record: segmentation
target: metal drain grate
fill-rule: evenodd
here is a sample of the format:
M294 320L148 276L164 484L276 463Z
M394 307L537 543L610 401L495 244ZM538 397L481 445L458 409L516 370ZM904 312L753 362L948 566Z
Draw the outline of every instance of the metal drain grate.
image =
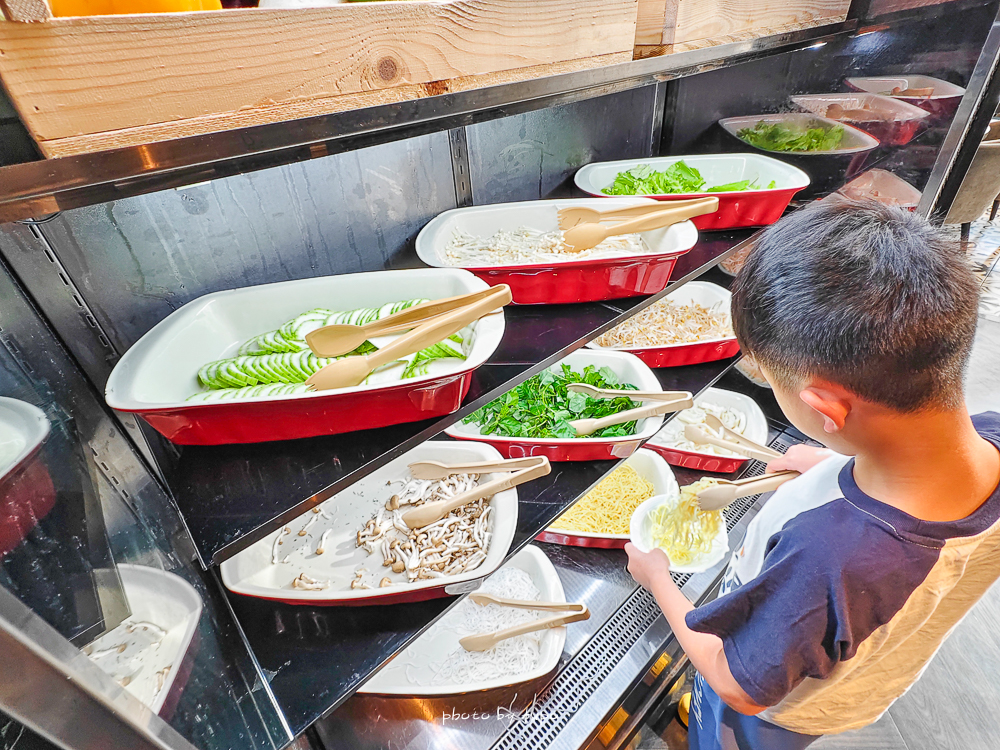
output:
M645 589L637 589L566 666L537 701L535 710L520 716L493 746L493 750L540 750L551 745L573 716L587 701L628 651L662 613L652 596ZM749 511L760 495L738 500L724 511L728 531ZM795 442L780 434L769 446L783 453ZM755 476L765 473L765 463L752 460L743 476ZM690 574L672 576L679 587L690 579Z
M577 711L581 708L633 645L662 613L651 595L645 589L637 589L567 665L539 699L535 710L520 717L494 745L494 750L518 750L543 748L551 744Z

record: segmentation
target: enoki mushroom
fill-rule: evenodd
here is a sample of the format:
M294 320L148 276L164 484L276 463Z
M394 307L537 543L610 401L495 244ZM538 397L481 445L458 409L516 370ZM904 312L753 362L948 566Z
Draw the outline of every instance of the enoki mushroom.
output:
M695 303L683 305L664 299L646 308L596 339L596 343L605 347L651 347L727 338L734 336L729 314L718 303L711 308Z

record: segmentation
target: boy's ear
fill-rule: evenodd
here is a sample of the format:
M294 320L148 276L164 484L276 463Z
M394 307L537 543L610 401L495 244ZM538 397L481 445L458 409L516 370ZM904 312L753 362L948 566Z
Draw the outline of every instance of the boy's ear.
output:
M851 410L851 403L846 393L841 389L823 384L810 383L798 395L804 403L823 417L824 423L824 431L828 433L838 432L843 429L847 417Z

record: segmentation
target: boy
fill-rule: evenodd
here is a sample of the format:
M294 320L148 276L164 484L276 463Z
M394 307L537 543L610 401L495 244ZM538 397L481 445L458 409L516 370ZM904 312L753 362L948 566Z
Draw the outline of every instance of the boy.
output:
M768 466L768 470L796 469L804 474L780 487L750 524L742 547L733 554L718 599L695 610L670 579L668 557L659 549L644 555L628 545L629 572L653 594L698 673L689 718L689 744L694 749L782 750L805 747L819 737L872 724L917 678L948 634L1000 574L1000 414L968 416L961 386L977 323L977 284L958 248L925 221L908 212L871 203L826 200L797 212L765 231L735 281L732 301L733 323L744 353L754 357L791 424L833 451L797 446Z

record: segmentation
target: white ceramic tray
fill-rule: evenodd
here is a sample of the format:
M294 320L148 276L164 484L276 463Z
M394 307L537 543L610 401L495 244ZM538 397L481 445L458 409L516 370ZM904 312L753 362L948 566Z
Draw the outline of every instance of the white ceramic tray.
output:
M799 113L779 113L725 118L719 121L719 125L734 137L754 148L759 148L739 137L738 132L745 128L753 128L758 122L787 124L791 126L808 127L810 123L821 122L828 128L843 127L844 133L839 147L832 150L826 150L783 152L770 151L766 149L758 150L782 156L815 156L853 154L871 150L879 146L879 141L867 133L849 124L811 114Z
M0 397L0 479L14 471L41 446L50 429L49 422L43 411L28 403L12 398Z
M461 443L430 441L419 445L323 503L320 518L312 523L304 537L298 537L298 531L315 516L310 510L288 525L292 532L282 538L280 557L292 556L287 563L271 564L274 539L284 532L280 529L220 565L223 584L234 593L295 604L328 605L384 604L425 599L475 588L470 584L494 571L503 562L513 539L518 513L516 488L497 493L490 501L494 511L491 530L493 535L485 561L476 569L459 575L407 583L405 574L396 574L382 565L382 559L377 550L372 556L356 545L356 534L400 486L389 487L386 482L397 482L409 477L408 464L422 460L435 460L447 463L497 460L502 457L493 447L482 443ZM301 572L317 580L330 580L330 588L314 591L293 590L291 583ZM358 567L369 570L364 579L371 589L350 589ZM324 555L315 555L315 547L326 529L332 530L326 541ZM387 576L397 584L380 589L379 581Z
M630 540L640 551L647 552L651 551L654 547L651 536L651 523L649 517L652 511L665 503L676 501L676 496L654 496L640 505L632 515ZM714 566L724 559L728 551L728 534L724 522L714 540L709 552L687 565L682 565L671 562L670 571L682 574L691 574L703 572Z
M670 467L663 458L651 450L640 448L624 461L624 465L630 466L640 476L653 485L653 496L672 496L677 494L679 490L677 482ZM572 546L599 546L592 544L587 544L587 540L613 540L621 542L628 542L630 534L593 533L580 531L570 531L558 528L549 527L542 533L552 537L557 536L570 538ZM538 540L559 543L550 538Z
M767 187L773 180L776 184L774 188L763 187L753 190L735 192L740 195L754 194L763 192L805 188L811 182L809 176L799 168L762 154L740 153L736 154L670 156L591 163L581 168L574 177L575 185L585 192L597 196L605 195L602 190L612 184L619 173L645 164L657 171L663 171L680 161L698 170L706 182L706 188L749 179ZM726 193L707 193L703 190L689 195L722 195ZM665 194L671 198L682 197L687 194Z
M457 269L421 269L336 275L239 288L205 295L184 305L150 330L126 352L113 370L106 386L106 399L110 407L127 411L202 406L185 400L203 389L196 376L200 368L208 362L234 356L241 343L275 328L302 313L318 307L341 310L380 306L387 303L419 297L437 299L486 289L487 285L468 272ZM499 345L504 329L503 311L483 317L479 322L466 360L442 360L431 363L429 373L403 382L416 386L446 374L473 369L484 362ZM309 399L371 391L400 384L398 373L375 373L371 383L348 388L297 395L243 399L231 404Z
M681 305L688 305L696 303L709 308L718 305L730 316L731 293L723 287L710 282L692 281L685 284L676 291L667 295L666 299ZM595 341L587 342L586 347L597 350L610 351L643 351L656 352L690 346L696 344L735 341L735 336L728 336L660 346L628 347L606 347L599 344Z
M741 411L747 416L747 426L743 436L764 446L767 442L768 430L766 417L758 405L748 396L732 391L711 387L695 399L696 407L707 402ZM654 445L660 445L677 450L678 438L683 436L684 423L675 417L665 425L649 442ZM717 458L718 454L707 452L682 449L687 453L708 458ZM731 457L742 457L735 455Z
M92 642L86 649L100 650L130 640L122 631L127 624L137 622L150 622L165 630L166 634L157 647L147 649L138 657L141 668L125 686L125 690L135 696L156 714L161 710L178 677L182 672L182 664L195 634L201 614L202 604L201 598L192 586L177 575L153 568L129 564L121 564L117 567L131 612L130 617L115 629ZM157 672L168 667L169 671L163 680L161 687L157 689ZM122 656L131 656L127 650Z
M913 102L925 100L936 100L962 97L966 90L962 87L952 83L928 76L918 75L891 76L875 77L850 77L846 79L846 83L853 88L870 93L888 96L909 102ZM935 93L929 97L907 96L894 95L890 93L896 86L904 89L925 88L933 88Z
M655 416L638 421L636 434L624 437L604 438L579 437L575 438L551 438L535 439L495 435L481 435L478 424L459 422L447 428L445 432L451 437L477 441L481 440L497 446L511 445L521 447L515 454L531 455L546 454L552 460L581 460L567 457L576 449L587 449L601 448L611 453L608 457L624 458L630 455L647 439L656 433L663 422L664 416ZM551 367L558 371L564 363L580 373L585 366L608 367L618 376L620 382L631 384L644 391L663 391L662 387L654 372L638 358L626 352L607 350L584 349L573 352ZM515 456L501 447L501 452ZM535 445L539 450L530 450ZM550 449L547 453L542 447Z
M458 639L473 633L459 628L461 613L456 606L373 676L358 692L389 695L420 696L450 695L491 689L527 681L544 676L555 668L563 651L566 637L566 627L552 628L545 632L541 642L541 653L538 665L532 670L520 675L475 683L422 686L410 681L408 673L426 672L430 666L440 662L459 646ZM536 547L529 545L516 554L504 567L517 567L529 574L540 593L540 600L560 602L567 601L557 571L542 551Z
M605 211L621 207L657 203L652 199L640 197L618 197L611 199L606 197L602 199L570 199L517 202L453 209L442 213L429 222L418 234L415 245L417 254L422 261L432 267L455 267L443 258L443 252L456 230L488 238L500 230L515 230L522 227L544 232L558 230L558 210L565 208L582 207ZM647 253L616 256L601 259L618 261L658 254L672 254L688 250L697 243L698 232L689 220L664 228L639 234L649 249ZM527 265L546 266L563 263L580 263L571 254L563 261L548 260L507 266L481 266L492 269L523 267Z

